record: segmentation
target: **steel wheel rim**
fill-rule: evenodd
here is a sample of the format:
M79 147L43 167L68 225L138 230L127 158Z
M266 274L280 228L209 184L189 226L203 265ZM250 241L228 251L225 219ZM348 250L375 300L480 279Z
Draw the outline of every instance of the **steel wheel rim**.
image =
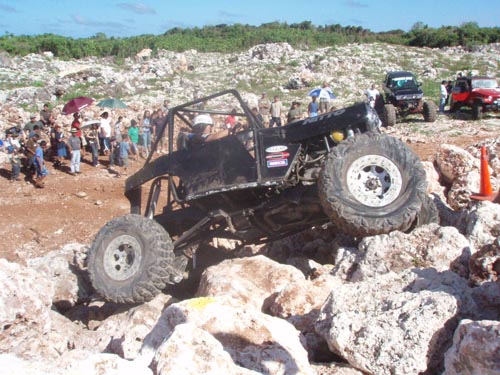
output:
M127 279L134 275L138 271L142 257L142 247L138 240L135 237L125 234L116 237L110 242L105 251L103 261L104 269L107 275L114 280L118 281L122 281Z
M401 174L398 167L389 159L380 155L366 155L359 158L352 163L347 172L347 184L349 192L354 196L354 198L362 204L369 207L383 207L388 205L395 201L401 192L403 183Z

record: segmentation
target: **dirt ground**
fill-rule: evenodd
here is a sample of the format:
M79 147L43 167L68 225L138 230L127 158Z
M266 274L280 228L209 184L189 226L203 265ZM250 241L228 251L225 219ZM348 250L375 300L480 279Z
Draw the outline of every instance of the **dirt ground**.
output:
M0 225L2 236L0 243L0 257L19 262L59 249L71 242L90 244L99 229L113 217L128 213L129 208L128 201L123 195L126 176L117 177L116 169L109 171L105 157L101 157L101 166L96 168L90 165L88 155L82 165L80 176L69 175L69 162L62 168L56 169L48 162L50 174L46 179L46 188L37 190L27 179L17 182L9 182L10 165L6 164L0 167ZM441 115L437 122L431 124L416 120L408 121L383 131L402 138L423 160L433 161L441 143L451 143L465 148L487 138L496 138L500 129L500 119L491 117L479 122L459 118L451 119ZM129 175L140 168L145 160L130 162Z

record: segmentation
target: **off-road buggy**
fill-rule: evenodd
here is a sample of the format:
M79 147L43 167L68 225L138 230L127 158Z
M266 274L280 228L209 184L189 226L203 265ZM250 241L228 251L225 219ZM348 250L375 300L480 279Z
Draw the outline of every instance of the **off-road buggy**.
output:
M483 113L489 111L498 112L500 108L500 90L496 78L475 76L477 77L464 78L466 77L457 79L452 89L452 95L450 107L450 111L454 112L465 106L472 109L472 115L473 119L478 120L483 117Z
M89 252L88 267L93 287L107 300L122 303L142 302L151 299L169 284L179 283L185 275L191 259L196 256L196 245L217 238L231 239L243 244L265 243L316 226L332 224L338 232L354 236L367 236L399 230L406 231L419 224L430 220L433 202L427 198L425 173L419 158L398 139L382 134L379 129L380 121L375 111L364 102L316 117L303 119L281 127L263 128L236 90L229 90L171 108L162 131L168 135L168 154L153 159L157 143L153 145L151 152L142 169L126 180L125 193L131 204L131 214L113 219L98 232ZM233 108L238 108L236 115L245 130L193 147L184 135L191 131L193 114L207 114L215 118L229 114Z
M436 119L436 105L431 101L423 101L423 92L421 88L421 83L417 81L415 77L412 73L404 71L394 71L386 74L383 85L383 90L385 98L383 102L376 105L377 111L381 117L382 121L385 126L394 126L398 118L402 118L412 114L423 114L425 122L434 122Z

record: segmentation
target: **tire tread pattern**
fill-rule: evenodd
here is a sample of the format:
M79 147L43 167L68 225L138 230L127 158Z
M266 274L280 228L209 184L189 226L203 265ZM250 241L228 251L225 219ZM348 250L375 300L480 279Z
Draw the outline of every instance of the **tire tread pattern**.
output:
M88 271L93 286L100 295L107 301L118 303L142 303L150 300L160 293L173 278L173 276L185 270L177 270L174 266L174 251L171 238L162 226L153 220L134 214L129 214L112 219L100 229L91 246L88 259ZM103 256L107 245L116 233L126 233L140 238L143 244L141 265L137 273L125 281L115 281L108 278L105 273L103 265Z
M320 200L325 212L335 226L345 234L355 236L367 236L386 233L396 230L405 230L409 228L416 218L421 208L422 202L421 197L425 192L427 184L425 172L419 158L400 140L383 134L365 133L346 140L334 148L327 157L323 165L318 185ZM401 194L394 202L383 208L372 208L364 206L355 199L349 192L345 176L349 167L347 163L351 153L361 157L365 154L376 154L386 156L398 166L404 181Z

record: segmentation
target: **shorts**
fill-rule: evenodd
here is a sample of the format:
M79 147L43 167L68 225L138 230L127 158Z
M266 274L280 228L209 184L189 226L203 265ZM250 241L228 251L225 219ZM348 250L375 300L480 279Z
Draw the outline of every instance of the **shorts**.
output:
M319 112L325 113L323 112L328 112L329 101L325 100L321 100L319 104Z
M44 164L42 167L41 167L37 165L36 167L36 171L37 177L44 177L48 175L49 173L47 169Z
M58 148L57 151L57 156L60 157L66 158L67 156L67 151L66 147L61 147L63 148Z

